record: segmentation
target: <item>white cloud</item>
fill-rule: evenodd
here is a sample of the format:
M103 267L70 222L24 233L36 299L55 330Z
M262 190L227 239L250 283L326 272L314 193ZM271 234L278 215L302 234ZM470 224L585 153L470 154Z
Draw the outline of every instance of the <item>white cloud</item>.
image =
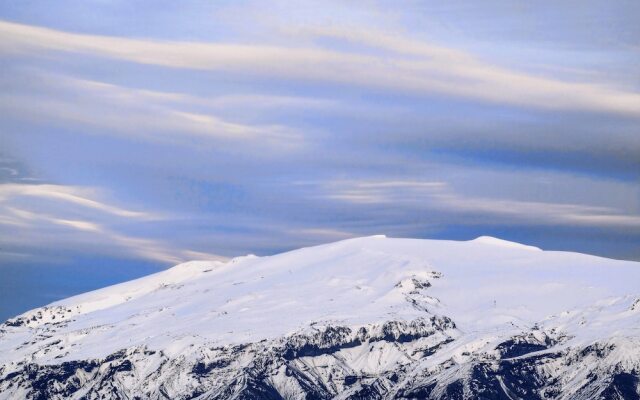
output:
M300 135L291 128L279 124L263 125L252 125L229 121L211 112L194 111L190 103L206 103L203 99L184 94L135 89L94 81L36 72L29 75L39 83L23 93L0 93L0 108L6 116L33 122L81 126L90 129L80 130L89 134L113 134L155 141L167 141L178 144L190 143L185 138L211 140L215 143L242 144L254 141L264 144L277 145L280 150L294 147L300 143Z
M146 64L151 64L175 68L188 68L272 78L319 81L420 94L437 93L485 101L546 109L584 110L640 116L640 94L596 83L575 83L509 70L478 59L467 53L434 45L403 36L385 33L343 29L310 29L307 34L319 37L330 36L382 51L382 54L358 49L347 52L314 46L300 47L264 45L244 45L221 43L179 42L133 39L70 33L45 28L0 21L0 34L3 38L0 51L14 53L41 54L44 50L82 53Z
M0 184L0 230L4 233L0 241L3 249L0 253L0 258L12 257L16 249L23 249L20 253L23 258L28 254L36 257L43 249L72 252L77 251L121 257L134 257L166 263L177 263L195 258L204 259L225 259L217 255L177 247L163 240L137 236L119 232L117 227L123 224L163 219L157 214L130 210L107 203L96 198L98 190L71 186L44 184ZM24 201L28 198L35 198L35 204Z
M159 217L146 212L136 211L132 211L98 201L92 198L98 194L95 189L70 186L47 184L24 184L6 183L0 185L0 204L3 204L17 197L30 197L39 198L45 200L57 200L68 203L72 205L84 207L116 216L123 217L141 219L154 219Z

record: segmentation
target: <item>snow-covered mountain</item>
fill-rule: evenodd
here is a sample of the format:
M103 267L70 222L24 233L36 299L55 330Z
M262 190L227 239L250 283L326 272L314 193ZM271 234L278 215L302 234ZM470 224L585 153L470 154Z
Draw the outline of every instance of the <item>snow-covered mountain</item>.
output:
M65 398L180 399L372 399L421 398L444 399L473 398L496 399L640 399L640 263L612 260L573 253L548 251L488 237L465 242L385 238L376 236L348 240L267 257L245 256L226 262L189 262L154 275L69 298L15 317L0 325L0 398L60 399Z

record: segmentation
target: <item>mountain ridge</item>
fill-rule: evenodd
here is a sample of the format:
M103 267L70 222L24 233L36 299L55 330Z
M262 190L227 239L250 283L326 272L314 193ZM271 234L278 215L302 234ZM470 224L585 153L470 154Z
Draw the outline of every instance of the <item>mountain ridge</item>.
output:
M0 326L0 397L51 398L135 398L344 398L585 398L637 398L640 363L640 303L640 263L607 259L575 253L544 251L534 247L489 237L460 241L389 238L377 235L299 249L268 257L245 256L223 261L197 261L180 264L163 272L65 299L8 320Z

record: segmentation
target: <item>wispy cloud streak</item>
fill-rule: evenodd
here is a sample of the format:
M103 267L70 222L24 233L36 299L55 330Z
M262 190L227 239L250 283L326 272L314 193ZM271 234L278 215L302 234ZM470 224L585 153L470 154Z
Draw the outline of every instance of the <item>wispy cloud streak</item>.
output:
M44 250L87 251L114 256L127 256L169 264L173 264L195 258L208 259L225 259L217 255L177 247L160 239L136 236L118 231L117 225L163 220L168 217L152 213L130 210L101 201L96 190L89 188L47 184L24 184L6 183L0 185L0 231L5 233L0 241L5 248L30 248L30 254L35 256ZM6 256L12 257L11 252L0 251L0 260ZM35 200L35 205L27 201L30 198Z
M579 204L525 201L500 198L489 198L459 195L449 184L442 182L365 180L361 181L345 181L324 182L325 198L346 203L374 206L382 206L394 209L404 209L414 213L426 210L433 210L443 213L460 215L456 220L458 224L465 224L464 215L472 216L469 222L474 223L481 217L487 224L492 218L495 223L525 223L530 225L575 226L606 228L627 228L640 229L640 215L625 214L614 208Z
M166 67L196 69L281 79L325 82L396 91L409 94L442 94L488 102L546 109L581 110L640 116L640 94L596 83L574 83L510 70L478 59L464 52L432 45L408 38L384 33L341 30L311 30L310 35L334 37L386 52L377 54L365 51L346 52L317 46L309 47L190 42L176 42L123 38L72 33L4 21L0 23L0 33L4 38L0 51L7 53L38 54L44 50L80 53Z
M130 88L106 83L32 71L25 79L35 79L40 85L32 85L31 91L26 90L22 93L0 93L0 110L8 117L29 122L52 124L86 128L78 131L93 134L119 135L152 141L163 141L178 144L191 143L184 138L199 139L203 142L232 145L255 141L282 149L295 147L301 143L300 133L286 126L277 124L263 125L242 123L228 120L213 111L198 111L191 106L195 103L214 103L189 95Z

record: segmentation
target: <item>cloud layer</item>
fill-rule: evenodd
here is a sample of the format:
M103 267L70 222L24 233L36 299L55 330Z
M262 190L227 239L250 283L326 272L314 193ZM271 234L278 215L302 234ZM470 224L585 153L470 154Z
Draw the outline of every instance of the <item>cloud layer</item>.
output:
M406 3L406 10L379 0L364 5L338 2L246 2L214 6L199 2L182 2L178 11L141 2L126 8L121 4L82 4L65 0L58 11L43 3L0 9L0 54L3 58L0 100L2 158L0 162L0 259L3 263L87 254L144 260L166 266L185 259L236 255L249 252L264 254L352 236L382 233L392 236L469 238L487 233L552 248L583 251L624 258L640 258L640 129L640 84L635 73L639 59L636 34L625 3L602 12L587 7L584 15L532 5L525 11L488 3L482 8L470 2L454 7L431 3ZM531 28L532 21L544 25L546 29Z

